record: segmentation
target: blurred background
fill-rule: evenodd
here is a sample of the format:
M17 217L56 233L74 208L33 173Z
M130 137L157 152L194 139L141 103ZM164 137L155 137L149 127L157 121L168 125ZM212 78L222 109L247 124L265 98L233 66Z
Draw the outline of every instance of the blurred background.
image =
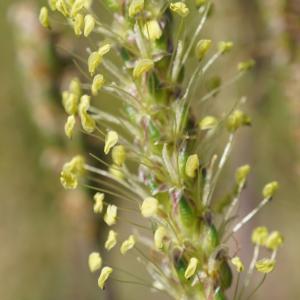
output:
M38 8L42 1L22 1L0 0L0 9L1 64L0 73L0 150L0 300L48 300L141 299L153 299L158 296L143 288L115 284L103 293L98 290L95 276L89 273L87 266L87 255L100 245L101 224L92 215L90 196L84 191L65 193L59 184L58 175L62 162L75 153L94 146L91 140L77 136L71 144L63 135L63 123L65 118L60 103L59 91L77 71L70 56L55 45L62 45L68 49L75 49L74 40L58 32L50 33L40 28L36 19ZM269 276L264 286L253 299L300 299L300 241L299 237L300 225L300 156L300 4L299 0L264 0L258 1L230 0L225 3L216 2L215 17L207 24L205 33L217 40L233 40L236 46L234 52L220 63L217 70L224 78L233 71L238 61L252 57L258 62L255 71L224 92L217 103L221 108L225 101L245 95L248 99L246 107L253 120L253 127L240 133L230 164L230 169L245 163L251 163L253 170L243 201L244 209L253 208L259 200L261 188L266 182L275 179L281 183L281 189L274 201L250 224L245 229L240 237L243 258L249 262L252 249L249 244L249 235L254 225L266 225L272 230L281 230L285 237L285 245L279 252L277 269ZM137 268L130 259L124 267ZM118 256L111 258L113 265L118 265Z

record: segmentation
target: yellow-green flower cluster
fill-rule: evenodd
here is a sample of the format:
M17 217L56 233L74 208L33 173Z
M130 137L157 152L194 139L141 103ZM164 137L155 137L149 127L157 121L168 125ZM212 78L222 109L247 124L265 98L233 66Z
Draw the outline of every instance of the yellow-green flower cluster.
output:
M236 224L238 203L250 171L250 165L240 166L232 177L233 187L226 195L219 188L219 180L225 180L222 170L231 153L237 129L251 124L250 118L238 107L230 107L219 116L208 110L212 108L204 101L221 93L224 86L221 79L215 80L213 85L207 88L208 93L196 92L200 80L206 81L206 72L223 55L230 52L233 46L232 42L221 42L214 48L210 38L201 39L201 30L212 10L211 4L208 0L159 2L133 0L122 2L105 0L104 4L114 17L110 25L98 20L97 11L88 0L50 0L49 7L63 16L76 35L88 37L94 48L80 47L86 49L88 57L80 60L80 69L89 82L85 83L76 78L72 80L67 90L63 92L63 105L68 117L65 126L66 136L72 138L77 119L80 119L83 132L94 137L102 143L105 160L97 152L90 155L99 163L95 167L88 164L79 156L65 164L61 172L61 182L66 189L75 189L84 170L88 171L90 180L88 187L96 191L93 198L93 212L109 227L103 247L105 252L118 250L122 256L129 251L138 251L154 281L155 289L165 289L173 299L223 299L233 280L232 266L238 273L244 271L245 267L241 259L231 254L224 241L248 223L255 215L273 196L278 188L277 182L268 183L263 190L263 201ZM283 242L281 234L276 231L269 233L265 227L259 227L251 234L256 252L261 246L271 251L271 258L258 260L258 254L251 268L267 274L274 269L276 252ZM100 252L94 252L89 256L88 263L91 272L99 272L98 286L103 289L112 272L119 272L108 266L103 267ZM118 98L115 107L122 111L119 115L106 111L95 98L104 92ZM120 219L136 227L134 234L127 234L125 239L117 228ZM43 7L40 13L40 23L50 29L51 17L47 8ZM198 100L206 114L199 121L197 113L191 110L193 100ZM241 76L255 64L251 61L238 65L237 75ZM223 149L219 151L219 134L226 134L228 140ZM110 202L109 196L116 198ZM124 218L122 214L131 214Z

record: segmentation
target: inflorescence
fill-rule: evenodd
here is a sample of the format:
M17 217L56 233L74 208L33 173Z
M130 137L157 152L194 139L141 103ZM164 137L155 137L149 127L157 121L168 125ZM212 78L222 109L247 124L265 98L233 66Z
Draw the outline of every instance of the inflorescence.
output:
M106 24L98 17L91 0L49 0L49 6L41 8L39 20L46 29L58 26L64 21L78 37L83 36L93 46L86 51L86 57L74 56L87 82L75 78L70 82L69 89L62 92L62 104L68 116L65 126L66 137L72 138L77 123L81 124L82 131L104 144L103 154L111 156L112 164L91 153L91 157L103 168L95 167L79 154L64 165L60 175L61 184L67 189L74 189L81 185L95 191L93 213L103 216L104 221L110 229L103 247L109 251L118 245L121 255L126 255L128 251L137 251L153 280L151 284L136 282L167 293L174 299L226 299L225 293L232 285L232 268L236 270L238 276L233 299L243 299L255 270L265 275L273 270L277 251L283 242L281 234L276 231L269 233L266 227L258 227L253 232L254 255L247 269L239 256L230 253L228 243L241 228L248 222L272 199L278 188L278 182L272 182L263 187L261 203L240 220L237 215L238 205L250 171L249 164L237 168L232 188L221 200L215 194L218 183L223 180L221 173L230 155L236 133L240 128L251 124L251 118L239 108L240 102L219 117L208 115L199 118L192 109L195 102L204 105L224 88L233 83L254 66L254 61L240 62L233 78L225 83L215 81L208 92L195 96L199 81L204 79L207 72L217 60L231 51L234 43L224 40L216 45L209 39L200 39L202 29L212 12L213 4L208 0L182 1L174 2L163 0L102 0L103 7L111 13L111 24ZM91 272L99 272L98 286L102 289L118 269L103 265L99 251L90 254L88 261ZM120 114L108 113L97 107L95 98L100 94L106 93L115 97L120 109ZM122 237L113 229L127 211L138 216L130 223L133 229L126 237ZM210 151L219 132L229 137L220 156L217 150ZM142 217L149 226L140 226L134 222ZM261 248L267 249L269 255L263 258L259 256ZM243 284L239 283L239 275L245 271ZM114 197L113 202L106 200L109 195ZM120 198L118 205L112 203Z

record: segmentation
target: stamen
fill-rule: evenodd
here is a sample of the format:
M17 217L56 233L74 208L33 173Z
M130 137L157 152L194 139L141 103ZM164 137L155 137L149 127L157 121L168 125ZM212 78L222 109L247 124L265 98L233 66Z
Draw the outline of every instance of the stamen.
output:
M244 225L249 221L258 213L260 209L264 207L270 200L269 198L266 198L261 201L258 206L254 209L247 215L233 228L232 232L235 233Z

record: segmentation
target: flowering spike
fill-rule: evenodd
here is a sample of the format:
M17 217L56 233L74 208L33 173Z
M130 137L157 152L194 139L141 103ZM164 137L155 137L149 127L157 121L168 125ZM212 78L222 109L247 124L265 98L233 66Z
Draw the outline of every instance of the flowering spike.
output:
M251 124L251 119L238 107L225 102L221 120L211 115L214 110L207 100L213 97L254 66L252 59L238 64L238 72L232 80L226 80L221 73L209 78L208 71L218 58L232 50L233 42L219 42L217 53L207 58L213 43L210 38L199 39L206 22L212 16L213 0L196 0L192 3L184 0L160 1L130 0L102 0L110 15L98 22L97 10L92 9L92 0L47 0L51 9L62 15L77 37L83 35L88 39L77 39L79 51L87 51L88 57L79 62L87 65L89 79L82 82L75 78L63 93L62 104L68 116L65 126L66 136L72 137L76 121L80 119L83 130L90 135L97 129L97 137L102 141L106 131L104 153L112 156L107 162L98 160L108 167L104 169L86 164L79 155L63 166L60 176L61 183L67 190L78 187L84 169L91 172L94 186L89 187L129 201L131 206L121 208L126 212L136 212L136 205L145 219L143 224L129 222L134 226L149 228L146 236L141 229L139 240L144 246L145 256L150 262L147 267L153 279L155 288L168 292L173 299L206 299L223 300L233 281L232 263L238 273L244 270L244 265L238 256L231 260L226 248L228 239L250 221L270 200L278 188L277 182L268 183L262 191L264 198L256 207L242 217L237 216L237 206L250 170L248 165L240 166L235 173L233 186L228 192L224 191L226 176L222 170L232 151L234 137L237 129ZM273 269L275 256L283 241L281 234L275 231L270 234L264 226L253 230L254 255L246 277L255 270L266 273ZM118 206L105 202L103 193L94 193L93 212L99 215L104 211L103 221L109 226L116 224L118 217ZM120 115L105 111L106 105L100 102L100 107L92 106L90 96L82 92L90 89L91 96L97 96L103 91L117 97L120 102ZM92 272L101 269L102 261L99 253L95 252L89 256L89 267ZM119 238L114 230L109 230L104 246L109 251L115 247ZM122 255L136 246L135 236L130 235L119 247ZM98 280L99 286L102 290L112 271L111 267L103 267ZM271 258L257 262L260 247L264 247L271 251ZM49 27L48 9L42 7L39 20L45 27ZM224 133L230 135L219 160L214 151L220 148ZM196 115L204 116L198 123L195 117L195 107L201 109ZM96 47L91 49L82 43L87 43ZM201 105L197 106L196 100L201 100ZM104 21L111 18L110 25ZM104 176L109 182L102 181ZM221 196L220 202L215 198Z

